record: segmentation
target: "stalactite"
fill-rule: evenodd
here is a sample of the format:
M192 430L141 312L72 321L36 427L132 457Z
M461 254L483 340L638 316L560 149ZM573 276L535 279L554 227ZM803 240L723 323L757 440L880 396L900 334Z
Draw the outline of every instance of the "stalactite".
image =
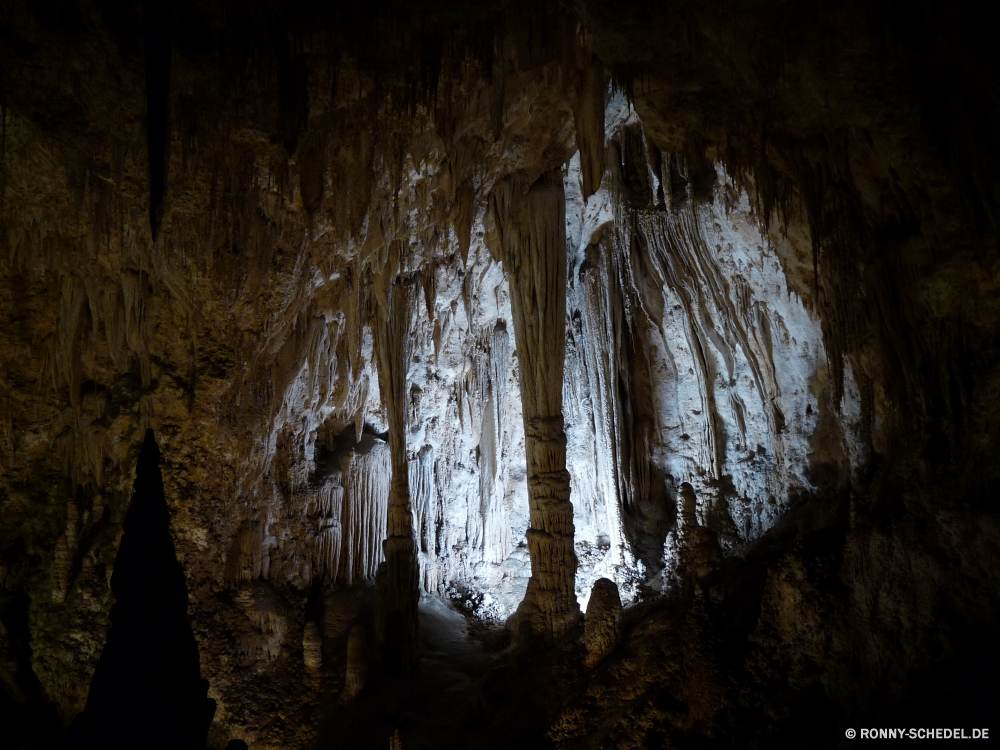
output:
M617 562L623 558L626 545L622 511L634 506L637 499L631 479L632 465L629 459L635 448L632 435L632 424L634 420L629 363L622 362L629 319L636 312L628 309L630 302L625 299L630 287L629 280L620 273L621 260L614 244L606 239L588 249L588 268L583 272L585 288L584 322L586 326L586 352L588 371L593 379L591 396L594 412L598 481L615 495L606 499L607 527L612 561ZM623 370L626 378L619 378Z
M526 191L509 178L495 186L491 199L494 227L490 240L493 256L502 261L509 278L519 369L528 471L529 507L531 526L527 533L532 569L525 597L518 609L515 628L526 627L544 642L560 638L580 619L575 590L577 559L574 549L573 509L570 500L570 479L566 467L566 438L563 429L562 394L565 347L566 272L565 197L561 173L546 175Z
M409 463L410 501L413 508L413 537L416 541L420 552L433 552L436 545L434 520L437 516L437 496L434 486L434 448L426 444Z
M492 388L494 396L495 423L498 440L506 420L507 396L506 381L510 369L511 357L510 339L505 325L502 321L498 321L493 333L490 344L490 373ZM500 446L498 441L498 455Z
M465 268L468 264L468 258L471 241L471 233L474 215L475 203L475 194L472 187L469 183L464 183L458 190L457 200L458 204L458 211L454 227L458 241L460 254Z
M506 484L499 472L502 465L502 439L505 422L506 406L506 382L511 359L509 338L505 325L500 321L490 336L488 357L483 357L483 371L478 378L483 391L480 395L483 415L479 444L480 451L479 470L479 489L480 501L479 514L482 524L480 542L482 546L484 558L488 563L499 564L509 556L512 546L510 522L503 502Z
M724 273L717 252L709 248L704 235L711 230L690 207L676 212L640 212L634 227L647 251L649 267L684 311L685 335L696 373L701 404L704 453L701 460L714 477L722 477L731 463L730 447L746 439L747 421L758 408L767 429L768 449L779 466L785 463L785 442L781 437L784 425L784 416L779 405L782 398L776 367L777 354L768 313L739 275L731 276ZM742 396L731 390L737 368L746 367L748 380L752 388ZM767 501L767 491L758 490L753 515L760 516L759 505ZM761 532L759 518L750 532L754 537ZM727 435L726 421L740 435ZM759 407L751 407L746 396L759 401ZM732 419L724 419L724 411L728 411Z
M607 90L607 79L603 63L594 55L591 60L584 65L581 84L575 111L576 140L581 159L583 197L585 201L599 189L604 172L605 148L605 97Z
M87 297L84 284L73 275L67 275L63 279L58 335L58 357L56 362L60 383L68 388L70 401L75 407L79 398L79 386L82 374L82 367L79 354L80 335L85 312L87 308Z
M341 559L338 574L338 581L349 584L373 579L383 558L382 541L386 535L386 522L391 482L391 468L390 447L383 441L374 439L363 452L352 452L345 474L347 478L343 507L343 535Z
M342 519L344 515L344 503L345 491L338 477L321 490L318 498L317 529L313 566L313 575L326 580L337 581L340 568L343 542L343 532Z
M434 554L437 547L437 529L436 524L438 500L434 483L434 448L426 444L419 452L415 458L409 461L409 482L413 515L413 535L417 545L417 552L420 565L420 580L426 582L431 573L427 568L435 566ZM425 586L425 591L436 592L436 586L430 587Z

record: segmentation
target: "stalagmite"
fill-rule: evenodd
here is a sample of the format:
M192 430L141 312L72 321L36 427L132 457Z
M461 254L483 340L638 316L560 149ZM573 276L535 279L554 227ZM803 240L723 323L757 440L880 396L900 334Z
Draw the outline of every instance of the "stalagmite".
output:
M491 250L501 261L509 277L522 400L528 473L529 506L531 527L527 532L532 571L525 596L511 625L519 630L526 626L546 643L565 634L580 618L575 592L576 556L574 549L573 509L570 500L570 478L566 468L566 437L563 429L562 394L565 345L566 270L565 197L561 174L556 172L544 176L525 193L514 181L506 180L494 187L491 204L494 223Z
M682 501L679 507L679 525L682 529L681 546L681 563L694 578L703 578L711 573L721 554L717 534L698 522L697 507L697 497L690 483L682 483L680 495Z
M390 741L390 750L402 750L402 744L398 728L394 733Z
M57 539L52 570L52 600L57 603L63 603L67 592L70 564L70 556L69 545L66 536L62 535Z
M367 679L368 664L367 643L363 626L355 622L350 631L347 644L347 662L344 687L341 696L341 702L348 702L356 698L365 687Z
M309 620L305 626L303 636L303 661L307 670L312 671L318 671L322 665L322 634L319 626L315 621Z
M699 526L696 531L692 557L693 565L692 573L699 578L704 578L712 572L721 554L716 534L709 529Z
M408 332L416 296L412 285L385 273L376 283L374 308L372 322L381 394L388 416L392 471L387 520L387 536L383 545L385 561L379 569L376 581L376 637L382 662L387 669L408 673L417 663L417 604L419 595L418 572L409 489L409 466L406 454L405 430L406 426L405 401L406 369L411 359L412 339ZM398 245L394 244L390 253L390 268L398 262Z
M697 499L692 485L685 481L680 488L680 501L678 505L678 528L680 532L680 557L681 565L689 571L694 565L693 554L698 527L697 514Z
M616 649L621 637L623 610L617 585L607 578L600 578L594 582L585 618L583 642L587 652L585 662L588 667L592 667Z

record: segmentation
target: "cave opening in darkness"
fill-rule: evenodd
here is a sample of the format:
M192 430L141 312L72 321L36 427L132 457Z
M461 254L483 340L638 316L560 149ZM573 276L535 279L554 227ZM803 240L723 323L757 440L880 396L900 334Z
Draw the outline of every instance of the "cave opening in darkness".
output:
M997 416L1000 406L1000 67L984 14L970 3L582 0L377 0L362 4L256 0L3 0L0 34L0 745L17 747L354 748L508 748L841 747L861 727L918 725L988 730L998 693L985 678L1000 666L1000 524Z

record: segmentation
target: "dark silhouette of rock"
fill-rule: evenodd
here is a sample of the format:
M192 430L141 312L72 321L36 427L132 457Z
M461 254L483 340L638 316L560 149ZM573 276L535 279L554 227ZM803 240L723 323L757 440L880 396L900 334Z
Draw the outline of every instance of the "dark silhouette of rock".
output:
M92 682L86 708L75 720L70 737L71 748L99 748L103 750L145 748L204 748L216 705L207 696L208 682L201 679L198 649L187 617L187 589L183 571L175 555L159 463L160 454L152 430L147 431L138 462L133 499L125 521L111 584L117 600L110 613L112 625Z
M0 738L5 749L16 750L44 750L61 747L62 733L57 708L46 700L42 686L32 668L32 653L29 618L30 598L21 588L8 599L6 613L0 619L0 642L7 652L15 657L15 674L18 684L23 686L20 695L9 696L0 687Z

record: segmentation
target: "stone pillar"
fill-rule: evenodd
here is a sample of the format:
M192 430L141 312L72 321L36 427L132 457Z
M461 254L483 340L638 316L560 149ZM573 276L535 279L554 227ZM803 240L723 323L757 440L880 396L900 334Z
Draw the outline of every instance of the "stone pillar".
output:
M409 487L409 468L406 452L405 386L406 374L412 353L412 338L408 333L415 298L412 285L386 274L374 284L375 302L371 321L382 401L387 409L392 470L387 520L387 537L383 545L385 560L379 568L376 578L376 635L379 657L387 670L406 674L418 664L417 637L417 605L419 597L418 567L414 539Z
M566 440L563 427L562 395L565 340L566 276L565 197L561 173L557 170L544 176L526 191L510 179L500 182L492 193L493 230L489 239L492 253L501 260L509 279L525 433L531 529L527 532L532 571L526 593L513 623L518 630L528 625L536 637L547 643L559 638L579 621L580 613L575 592L576 557L574 549L573 509L570 500L570 478L566 468Z

